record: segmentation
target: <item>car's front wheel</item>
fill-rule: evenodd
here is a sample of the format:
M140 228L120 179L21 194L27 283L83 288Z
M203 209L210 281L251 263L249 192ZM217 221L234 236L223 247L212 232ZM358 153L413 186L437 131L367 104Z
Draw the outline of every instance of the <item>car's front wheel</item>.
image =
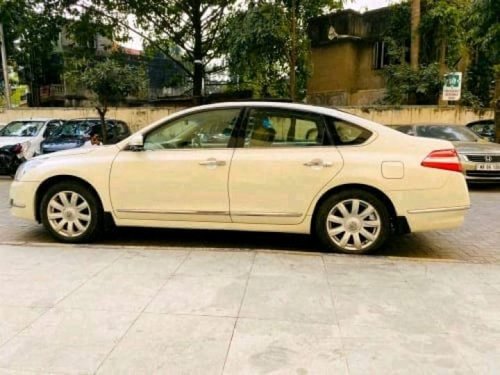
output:
M75 243L89 242L93 240L101 233L103 225L103 215L101 205L99 200L94 193L81 184L76 182L69 181L55 184L48 189L41 200L41 214L42 222L46 229L57 239L62 242Z
M362 254L372 252L381 246L386 240L390 232L391 225L389 212L382 201L374 195L364 190L346 190L331 196L322 203L315 217L314 227L317 237L327 249L350 254Z

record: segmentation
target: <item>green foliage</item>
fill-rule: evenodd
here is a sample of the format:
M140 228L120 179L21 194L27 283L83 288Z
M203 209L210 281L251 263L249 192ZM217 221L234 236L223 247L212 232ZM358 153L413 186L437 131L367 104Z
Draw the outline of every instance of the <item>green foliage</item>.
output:
M295 69L297 79L296 86L300 97L304 97L307 80L310 72L309 61L309 50L310 44L307 36L306 27L308 19L340 6L342 2L333 0L298 0L294 2L290 0L251 1L249 6L234 13L228 20L224 28L223 48L227 56L230 73L234 80L238 80L240 88L253 90L257 97L290 97L290 83L289 78L291 69ZM296 32L296 38L292 41L292 31L295 26ZM293 24L292 11L295 10L295 24ZM294 4L296 9L291 9Z
M461 104L475 107L488 105L490 100L490 87L493 75L492 51L496 51L491 38L498 24L499 11L497 2L486 0L428 0L423 2L420 28L421 40L420 61L422 65L419 72L413 72L406 63L411 35L409 27L411 16L411 1L405 1L397 5L393 6L384 37L389 49L390 65L382 72L388 81L386 102L393 104L406 104L410 103L433 104L437 102L441 88L440 72L456 69L463 58L472 55L472 63L464 77ZM480 38L481 33L490 37ZM488 26L481 26L481 22Z
M471 57L471 63L467 72L466 86L468 90L476 99L480 106L484 107L489 106L493 98L493 83L495 79L495 71L500 69L500 2L491 0L474 0L471 11L465 26L469 31L467 40Z
M58 38L63 19L60 15L52 15L47 13L43 7L36 8L32 0L6 0L0 2L0 20L3 24L4 28L6 47L9 63L19 72L21 81L30 85L32 90L36 91L39 86L51 81L58 79L62 67L59 60L53 56L54 47Z
M470 13L471 0L428 0L423 3L420 30L422 43L420 60L423 64L438 61L440 57L440 48L443 44L446 49L446 57L445 61L448 67L455 67L460 59L465 46L467 30L463 26Z
M439 70L439 65L435 63L420 66L420 70L413 71L408 63L390 65L384 69L384 74L387 80L387 93L383 103L396 105L405 104L412 102L416 104L435 104L438 98L443 83L441 77Z
M73 69L68 71L66 74L67 79L78 86L90 91L96 95L97 100L96 105L96 109L101 118L102 123L104 126L104 119L109 106L114 106L122 103L130 95L137 95L141 90L145 81L144 75L138 68L111 58L106 58L102 60L88 60L84 59L72 61ZM107 141L107 134L103 125L101 136L104 143Z
M226 29L226 46L229 68L233 75L238 75L237 79L243 81L242 88L250 88L260 97L282 96L287 94L286 81L286 67L288 63L286 48L289 36L288 23L285 11L281 8L270 4L265 3L251 6L248 10L239 12L229 19Z
M67 77L86 89L92 92L96 95L99 106L106 110L108 106L117 105L124 101L128 95L133 95L139 92L143 83L140 72L136 68L126 64L122 64L112 58L107 58L101 61L87 60L81 60L74 63L75 69L67 73Z

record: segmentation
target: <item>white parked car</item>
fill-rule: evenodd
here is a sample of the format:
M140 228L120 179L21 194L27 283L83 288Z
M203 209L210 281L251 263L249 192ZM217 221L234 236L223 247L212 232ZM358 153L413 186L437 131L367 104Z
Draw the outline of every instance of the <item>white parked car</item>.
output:
M54 237L63 242L86 242L94 239L102 232L106 219L112 219L117 226L131 226L313 233L327 249L349 253L365 253L380 247L393 232L412 232L452 228L461 225L470 203L466 184L455 149L448 141L412 137L373 122L336 110L299 104L268 102L218 103L184 110L155 123L115 145L70 150L36 158L20 166L10 191L11 212L16 216L41 222Z
M23 119L12 121L10 122L0 129L0 147L11 145L21 144L23 148L23 155L27 160L38 154L40 154L40 144L54 129L62 124L64 120L44 118L33 118L31 119Z

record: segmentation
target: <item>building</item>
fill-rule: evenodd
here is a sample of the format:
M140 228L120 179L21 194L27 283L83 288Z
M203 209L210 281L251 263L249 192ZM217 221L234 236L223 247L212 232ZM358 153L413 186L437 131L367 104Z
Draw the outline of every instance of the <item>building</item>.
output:
M391 8L387 7L363 13L352 10L344 10L312 19L309 25L309 34L311 42L312 75L308 82L307 97L309 103L332 106L363 105L372 104L382 99L385 94L385 80L380 70L388 63L388 55L386 46L383 41L384 21L388 17Z

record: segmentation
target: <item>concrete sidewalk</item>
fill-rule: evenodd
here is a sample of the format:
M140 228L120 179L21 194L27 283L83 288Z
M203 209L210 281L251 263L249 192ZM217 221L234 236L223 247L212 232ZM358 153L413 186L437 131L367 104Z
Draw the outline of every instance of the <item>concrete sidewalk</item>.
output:
M295 252L181 249L177 248L151 249L111 247L31 246L2 246L0 250L0 374L53 373L76 374L327 374L449 373L468 374L495 374L500 372L500 265L416 260L365 256L357 257Z

